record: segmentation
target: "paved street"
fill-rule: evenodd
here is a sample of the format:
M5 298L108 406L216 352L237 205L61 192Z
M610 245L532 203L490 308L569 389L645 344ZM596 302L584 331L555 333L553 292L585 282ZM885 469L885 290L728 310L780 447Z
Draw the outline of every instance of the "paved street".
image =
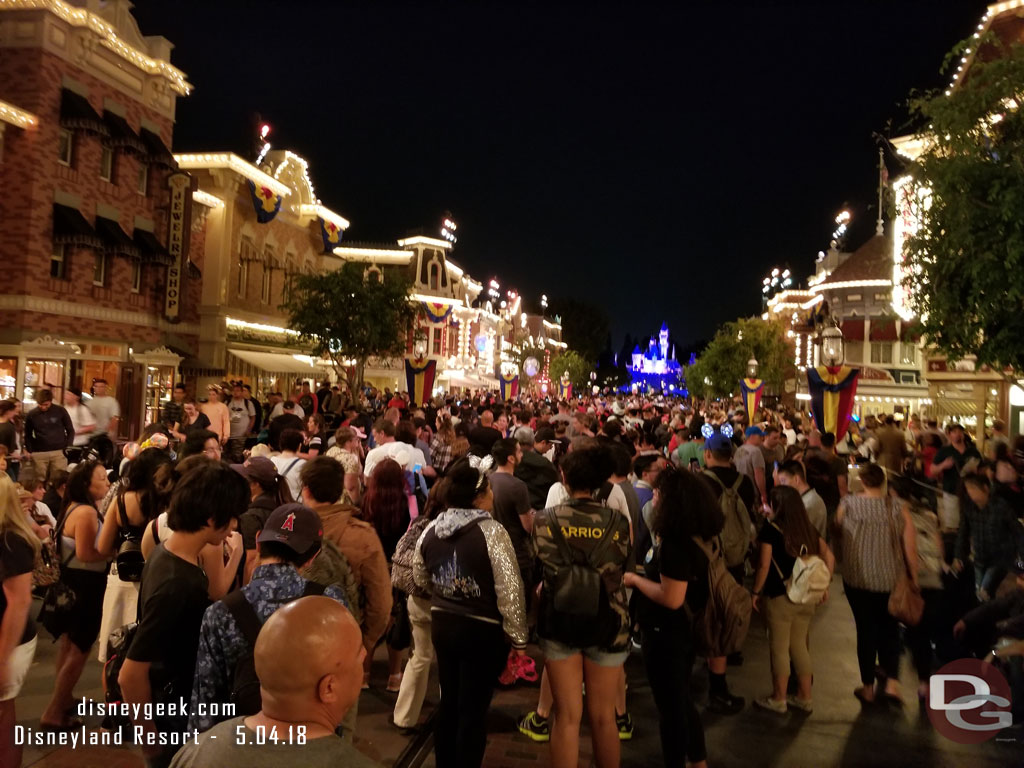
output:
M864 711L852 694L857 681L854 629L848 604L837 587L829 603L818 612L812 638L812 655L815 661L815 711L810 716L796 713L781 716L748 707L736 717L706 717L710 766L876 766L946 768L1016 768L1024 765L1024 735L1018 730L1007 735L1016 741L991 742L978 746L959 746L936 734L913 696L902 710L889 706ZM536 687L523 686L497 693L489 721L490 736L485 766L489 768L513 768L547 765L547 747L527 741L515 731L515 718L535 705ZM379 652L373 675L376 687L364 693L360 701L358 747L390 767L409 741L387 723L395 699L382 688L386 675L384 654ZM629 703L638 728L636 738L623 747L623 768L647 768L661 764L656 717L639 655L632 655L627 667L630 684ZM50 751L34 748L26 751L25 765L40 768L141 768L141 759L130 749L100 748ZM768 691L767 644L761 620L755 619L741 669L729 668L732 690L751 699ZM18 705L20 724L34 725L49 695L54 647L43 641ZM77 694L101 697L98 662L90 662ZM917 684L912 670L904 663L905 690L913 691ZM694 681L702 698L707 676L698 670ZM589 766L589 746L585 733L580 765ZM430 757L423 765L435 765Z

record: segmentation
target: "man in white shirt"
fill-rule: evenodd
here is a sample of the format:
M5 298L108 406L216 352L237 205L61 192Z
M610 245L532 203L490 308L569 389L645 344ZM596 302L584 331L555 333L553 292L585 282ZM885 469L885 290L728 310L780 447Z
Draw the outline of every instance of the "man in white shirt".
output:
M280 438L281 453L270 458L279 473L288 483L294 499L301 498L302 484L300 475L306 460L299 457L298 453L303 441L303 434L297 430L289 429L282 432Z
M79 447L86 446L96 429L96 420L89 408L82 403L82 392L80 388L72 386L66 390L64 398L65 406L73 425L75 434L72 446Z
M780 464L777 474L776 484L789 486L800 493L809 519L812 525L823 539L827 539L827 512L826 505L817 491L810 487L806 481L805 471L803 465L799 461L791 460Z
M103 378L93 380L93 396L86 404L96 420L95 435L106 435L112 438L116 437L118 433L118 423L120 419L120 406L116 399L108 394L108 382Z
M412 470L415 463L415 456L412 446L395 440L396 430L395 424L389 420L381 418L375 423L373 429L373 436L377 446L367 453L364 465L364 478L368 481L377 463L385 458L390 458L396 461L406 470Z
M274 418L283 414L284 412L283 399L275 404L272 410L271 410L267 420L268 422ZM295 401L292 412L301 419L305 420L305 414L301 406Z

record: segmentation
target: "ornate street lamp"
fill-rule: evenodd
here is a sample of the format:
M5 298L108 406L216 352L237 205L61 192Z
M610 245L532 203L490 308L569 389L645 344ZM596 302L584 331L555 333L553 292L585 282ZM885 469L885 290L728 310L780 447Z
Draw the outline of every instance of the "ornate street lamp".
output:
M757 379L758 369L759 365L757 360L752 357L747 363L746 376L750 379Z
M844 338L841 329L833 324L822 331L820 339L820 359L822 364L828 367L834 367L841 366L845 359L845 349Z

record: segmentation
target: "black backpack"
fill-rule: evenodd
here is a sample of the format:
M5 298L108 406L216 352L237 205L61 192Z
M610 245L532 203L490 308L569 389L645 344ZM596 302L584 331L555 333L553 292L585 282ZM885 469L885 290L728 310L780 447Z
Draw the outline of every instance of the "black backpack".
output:
M223 600L249 646L235 665L232 684L231 701L236 707L236 714L246 716L254 715L261 710L262 704L259 679L256 674L254 662L254 647L262 624L255 610L240 589L228 594ZM313 581L307 581L302 597L323 594L326 587Z
M616 512L610 510L609 519L598 542L589 553L568 545L557 518L556 508L548 509L546 523L553 543L558 551L561 562L552 580L548 597L544 635L573 647L604 646L611 642L619 628L611 607L605 586L598 569L613 540Z

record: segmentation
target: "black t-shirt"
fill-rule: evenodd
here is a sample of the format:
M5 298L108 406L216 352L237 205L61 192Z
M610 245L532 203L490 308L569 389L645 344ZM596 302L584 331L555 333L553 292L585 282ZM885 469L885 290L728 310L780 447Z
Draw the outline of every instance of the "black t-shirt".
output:
M785 548L784 534L775 525L765 524L758 535L758 542L771 544L773 564L769 568L768 575L763 588L763 596L770 598L777 597L785 594L786 590L784 579L788 579L792 573L796 558L788 554ZM778 570L782 572L781 577Z
M490 475L490 481L494 494L492 516L508 531L521 571L528 571L532 569L534 558L530 536L522 525L521 516L528 514L531 507L529 492L525 482L507 473L495 472Z
M0 423L0 445L7 447L8 460L11 461L10 457L16 452L17 445L16 438L16 430L14 424L9 421L4 423Z
M252 501L246 511L239 517L238 528L239 532L242 537L245 550L256 550L256 538L261 531L270 515L277 506L275 497L268 494L262 494Z
M488 427L478 426L471 430L468 435L469 442L474 450L474 454L485 455L489 454L492 450L495 442L502 439L502 434L496 429L492 427Z
M636 597L637 616L642 628L689 625L687 613L698 614L705 608L709 595L709 589L707 577L709 562L702 549L689 536L680 541L668 539L659 540L648 553L644 565L646 577L660 583L662 574L670 578L688 583L683 607L673 610L656 603L645 596L638 590L633 590Z
M139 598L140 620L138 630L127 653L127 658L134 661L151 663L155 666L150 675L155 700L165 683L171 682L173 696L191 697L200 630L204 613L210 602L208 596L208 579L201 568L167 551L162 543L153 550L144 567Z
M20 535L12 531L6 531L0 538L0 582L6 579L33 572L35 563L35 554L31 545ZM35 624L29 614L18 645L30 642L36 635ZM0 587L0 621L7 608L7 600L4 591Z
M193 423L182 426L180 431L187 436L192 433L203 430L209 430L211 423L208 416L204 413L200 412Z

